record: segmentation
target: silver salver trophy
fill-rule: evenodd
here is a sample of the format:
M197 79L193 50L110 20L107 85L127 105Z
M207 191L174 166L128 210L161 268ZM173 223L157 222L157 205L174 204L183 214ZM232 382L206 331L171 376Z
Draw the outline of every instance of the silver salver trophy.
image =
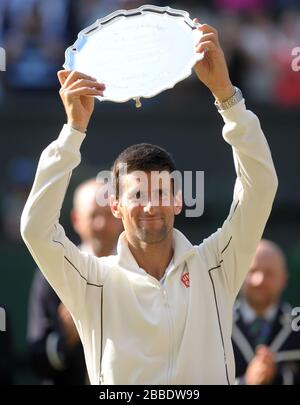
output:
M80 32L75 43L66 50L64 68L70 70L76 70L96 78L100 82L105 83L106 87L103 97L96 97L102 101L107 100L117 102L125 102L131 99L135 100L137 108L141 106L140 98L151 98L165 90L173 88L175 84L191 75L193 66L203 58L203 54L196 53L195 45L199 42L201 34L187 12L166 7L161 7L150 5L145 5L137 9L116 11L103 18L99 19L93 24Z

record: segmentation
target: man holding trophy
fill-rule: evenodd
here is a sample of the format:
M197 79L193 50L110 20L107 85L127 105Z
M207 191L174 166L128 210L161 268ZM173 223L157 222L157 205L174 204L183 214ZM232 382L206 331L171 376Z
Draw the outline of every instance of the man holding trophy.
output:
M200 81L209 88L215 99L215 104L224 121L223 138L232 146L237 177L231 209L221 228L199 245L194 246L173 226L174 218L182 209L181 197L175 193L171 176L167 187L151 190L153 185L151 175L153 171L172 173L177 168L169 153L157 146L148 144L133 145L120 154L113 166L114 184L123 185L122 197L117 190L110 202L114 216L121 219L125 230L119 238L117 255L99 258L79 251L66 236L59 222L60 211L72 171L80 162L80 150L94 107L94 96L102 96L109 84L99 82L88 75L74 71L59 71L58 76L61 86L60 95L66 111L67 121L58 138L42 152L33 187L22 215L21 230L23 238L38 265L62 301L71 313L83 344L89 377L92 384L234 384L235 379L234 360L231 342L232 308L237 294L243 282L270 213L277 187L277 179L268 145L256 116L247 110L240 90L232 86L217 31L207 24L198 24L197 29L202 35L196 47L197 54L204 52L204 58L195 65L195 71ZM147 182L146 191L142 204L138 198L141 194L134 176L135 171L144 171ZM121 168L125 164L128 172L121 176ZM158 197L158 204L152 201L153 191ZM165 196L169 196L169 204L164 204Z

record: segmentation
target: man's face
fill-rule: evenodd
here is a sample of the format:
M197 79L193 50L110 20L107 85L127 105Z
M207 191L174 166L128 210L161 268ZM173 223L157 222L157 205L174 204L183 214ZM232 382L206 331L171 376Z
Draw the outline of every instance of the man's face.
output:
M113 217L109 206L103 207L99 206L96 201L93 201L87 208L78 215L78 221L77 226L79 227L79 231L83 240L88 241L93 239L102 240L106 238L110 239L115 237L115 236L120 230L120 225L117 219Z
M121 192L118 201L115 205L116 210L112 211L122 219L128 241L135 244L142 242L153 245L161 242L169 236L173 228L174 220L175 215L179 214L181 210L181 202L177 198L175 202L171 178L169 173L164 173L163 181L158 180L150 173L144 173L143 178L135 172L121 176L120 183Z
M82 242L89 244L95 241L102 242L107 242L116 241L117 238L122 229L121 221L115 218L112 214L109 205L101 206L96 201L97 183L95 185L85 189L81 194L76 207L72 210L72 220L74 228L81 238Z
M266 247L259 247L253 260L250 269L243 286L243 293L248 302L254 307L266 308L275 303L279 298L286 284L286 274L281 256L276 252L268 250Z

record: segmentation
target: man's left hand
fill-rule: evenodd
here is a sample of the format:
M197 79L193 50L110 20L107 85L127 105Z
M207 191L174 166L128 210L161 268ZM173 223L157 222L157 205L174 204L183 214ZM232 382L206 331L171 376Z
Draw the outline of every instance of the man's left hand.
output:
M230 98L235 93L235 89L232 84L229 77L228 69L223 50L220 45L217 30L209 25L201 23L197 29L203 33L200 40L196 46L197 53L204 52L204 58L196 64L194 68L199 80L205 84L210 90L217 101L222 102ZM198 23L198 19L194 19L194 23Z

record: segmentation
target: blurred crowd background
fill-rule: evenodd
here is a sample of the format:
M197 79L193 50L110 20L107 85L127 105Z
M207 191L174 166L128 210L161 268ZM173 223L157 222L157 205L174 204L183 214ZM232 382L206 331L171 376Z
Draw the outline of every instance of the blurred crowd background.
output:
M253 100L277 104L281 106L294 106L300 103L300 84L299 75L294 75L290 68L291 49L299 45L300 27L299 0L219 0L207 1L187 0L183 1L153 1L152 3L163 6L167 5L188 10L192 16L198 16L201 21L205 21L218 27L233 79ZM42 90L55 88L57 84L55 73L62 61L65 48L75 39L78 32L96 20L119 8L133 8L147 3L137 0L128 1L122 0L54 0L50 2L43 0L0 0L0 40L7 54L7 61L9 68L3 80L2 98L8 89L21 90Z
M290 278L285 297L295 306L300 306L300 165L299 161L300 97L300 72L292 68L293 49L300 46L300 0L195 0L173 1L77 0L0 0L0 45L6 52L6 71L0 72L0 131L1 135L0 214L0 306L4 306L9 316L13 352L12 368L14 384L35 383L35 377L30 369L26 336L28 298L35 265L20 238L19 229L20 216L33 180L40 153L58 134L64 120L64 113L59 98L56 72L63 66L65 49L76 41L78 32L96 20L119 8L130 9L148 3L187 10L191 16L216 27L228 62L232 82L242 89L248 105L259 117L271 148L279 178L279 189L271 216L264 235L277 242L287 255ZM125 147L133 143L147 141L164 146L173 154L181 170L205 170L205 208L203 217L196 219L179 218L177 225L194 242L199 242L221 225L229 208L235 178L230 149L221 139L222 122L214 108L211 94L192 76L173 89L143 103L143 109L136 110L133 102L120 105L109 103L97 104L87 140L82 149L83 157L82 164L74 173L62 212L62 222L72 240L78 242L69 221L72 191L82 180L96 175L99 170L109 168L115 156Z

